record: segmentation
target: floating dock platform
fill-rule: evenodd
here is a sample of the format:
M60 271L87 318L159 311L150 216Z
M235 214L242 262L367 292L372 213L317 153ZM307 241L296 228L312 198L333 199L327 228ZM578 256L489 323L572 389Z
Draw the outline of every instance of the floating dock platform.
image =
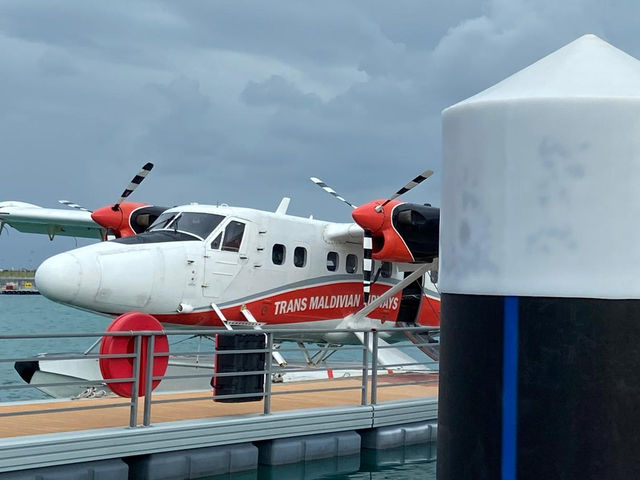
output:
M4 417L0 426L0 473L0 479L41 478L67 471L85 475L87 471L108 472L110 480L127 479L131 468L137 471L136 478L160 479L171 478L192 478L193 463L204 462L212 455L221 455L223 459L205 468L207 476L254 469L259 463L273 465L355 454L362 448L384 449L435 441L437 434L437 374L394 374L380 378L379 404L360 405L359 379L338 379L273 386L272 414L262 414L262 402L240 403L213 403L210 391L190 394L188 403L179 401L186 395L154 395L154 401L178 400L177 403L160 403L154 406L151 427L123 427L129 420L129 399L109 398L84 400L46 401L0 405L0 414ZM175 476L167 476L167 459L171 459ZM429 383L406 385L411 380L429 380ZM74 406L74 411L60 411L69 407Z
M358 458L362 449L381 450L433 442L437 439L437 412L438 372L423 369L418 371L387 370L376 365L372 355L359 376L287 383L267 383L259 401L232 403L223 402L210 391L170 393L155 393L137 400L115 397L0 403L0 480L94 479L126 480L130 478L154 480L181 480L257 469L259 465L284 465L330 458ZM265 378L272 378L273 372L267 361Z

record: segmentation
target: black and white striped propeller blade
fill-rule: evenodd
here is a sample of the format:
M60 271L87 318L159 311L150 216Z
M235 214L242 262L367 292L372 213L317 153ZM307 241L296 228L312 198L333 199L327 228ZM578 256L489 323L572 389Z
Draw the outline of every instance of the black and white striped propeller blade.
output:
M363 246L363 299L365 304L369 303L370 294L371 280L373 268L372 249L372 233L370 230L364 229Z
M406 185L399 190L382 204L375 208L377 211L381 211L384 206L391 201L409 191L422 182L431 176L434 172L428 169L416 177L412 180Z
M69 207L75 209L88 212L92 211L80 205L67 200L58 200L59 203Z
M341 196L334 190L321 180L315 177L310 177L310 180L320 187L326 192L332 195L341 201L345 203L355 209L358 207L349 202Z
M113 205L112 209L116 212L119 208L119 205L124 202L127 197L136 189L145 178L152 169L154 165L149 162L144 165L141 170L132 180L128 186L123 192L120 199Z
M364 229L363 242L363 299L365 304L369 302L373 266L372 251L372 233L370 230ZM311 180L325 191L356 210L357 206L349 202L341 196L334 190L321 180L315 177L310 177Z

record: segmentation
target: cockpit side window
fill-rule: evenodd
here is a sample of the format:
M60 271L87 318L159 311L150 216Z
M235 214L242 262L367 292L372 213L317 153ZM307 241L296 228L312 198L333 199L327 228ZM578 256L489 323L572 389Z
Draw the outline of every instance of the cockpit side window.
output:
M225 228L224 238L222 246L222 251L228 251L237 252L239 251L243 236L245 227L245 224L237 221L231 221Z
M223 232L219 233L213 241L211 245L211 249L219 249L222 241L222 233Z

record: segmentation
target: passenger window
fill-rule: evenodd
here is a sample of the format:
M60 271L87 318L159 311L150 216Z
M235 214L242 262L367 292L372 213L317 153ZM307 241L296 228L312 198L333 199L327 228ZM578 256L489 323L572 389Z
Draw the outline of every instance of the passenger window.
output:
M327 254L327 262L326 264L327 270L332 271L336 271L338 268L338 262L339 260L338 253L332 251Z
M223 251L227 251L238 252L241 244L245 227L244 223L233 221L226 226L222 248Z
M211 245L211 248L214 249L219 249L222 239L222 233L223 232L219 233L213 241Z
M384 278L390 278L392 273L392 264L389 262L382 262L381 269L381 276Z
M348 254L346 258L346 269L347 273L355 273L357 270L358 257L356 255L352 254Z
M286 250L284 245L280 244L274 244L272 250L272 262L276 265L281 265L284 263Z
M294 265L297 267L304 267L306 264L307 250L303 247L296 247L294 251Z

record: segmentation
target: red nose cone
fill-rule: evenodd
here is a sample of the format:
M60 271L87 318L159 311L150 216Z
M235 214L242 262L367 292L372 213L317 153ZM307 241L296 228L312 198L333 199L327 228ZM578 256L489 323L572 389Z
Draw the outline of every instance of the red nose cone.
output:
M385 213L384 209L380 212L378 212L374 209L385 201L383 200L377 200L365 204L353 210L352 215L355 222L361 227L374 233L381 229L384 223Z
M98 224L104 228L108 229L119 230L123 219L123 213L121 209L114 211L111 206L106 206L96 210L91 214L91 218Z

